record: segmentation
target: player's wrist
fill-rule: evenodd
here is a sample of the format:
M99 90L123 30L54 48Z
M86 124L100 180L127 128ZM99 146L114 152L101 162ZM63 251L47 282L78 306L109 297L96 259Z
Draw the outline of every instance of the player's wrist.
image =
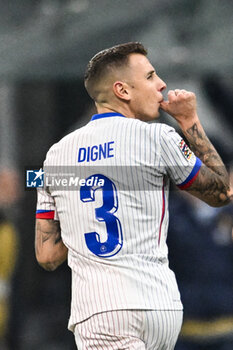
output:
M192 127L194 126L192 125L196 125L200 127L201 127L201 124L199 118L197 114L195 114L191 117L185 118L183 116L179 117L179 119L177 121L180 127L184 132Z

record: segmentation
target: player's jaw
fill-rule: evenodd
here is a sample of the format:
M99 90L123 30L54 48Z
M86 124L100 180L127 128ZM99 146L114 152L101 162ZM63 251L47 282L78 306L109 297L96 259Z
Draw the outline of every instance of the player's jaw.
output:
M147 108L148 120L152 120L158 118L160 114L159 112L161 103L163 102L164 98L162 92L166 87L165 83L161 88L152 89L154 90L150 92L152 93L150 94L148 94L147 102L147 106L145 106L146 110Z
M145 121L151 121L157 119L159 116L160 101L151 99L147 101L146 100L142 101L141 102L140 106L136 109L136 113L135 114L136 118Z
M165 87L161 83L161 87L160 85L149 86L149 87L145 84L140 84L135 90L134 88L133 97L131 101L131 106L132 108L135 113L136 118L145 121L151 121L158 118L159 117L159 113L160 105L164 98L163 97L162 92Z
M152 96L150 101L148 101L147 108L147 118L148 122L150 120L157 119L159 117L160 113L160 105L161 103L164 99L162 94L161 93L157 94L156 95L153 99Z

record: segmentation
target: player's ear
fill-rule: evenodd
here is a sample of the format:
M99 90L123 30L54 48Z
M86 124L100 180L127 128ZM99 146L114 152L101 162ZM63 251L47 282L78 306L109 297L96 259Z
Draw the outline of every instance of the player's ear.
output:
M116 96L121 99L126 100L130 100L130 93L129 88L127 84L121 81L117 81L113 83L113 91Z

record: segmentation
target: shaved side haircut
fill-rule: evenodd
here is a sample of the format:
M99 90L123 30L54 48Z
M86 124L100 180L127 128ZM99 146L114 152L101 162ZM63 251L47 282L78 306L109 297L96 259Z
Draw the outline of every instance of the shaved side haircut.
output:
M84 78L85 87L90 97L96 100L95 91L98 84L114 69L121 68L127 65L128 61L128 56L133 53L138 53L147 56L147 51L141 43L137 42L130 42L128 43L120 44L110 48L101 51L94 56L89 62L87 66Z

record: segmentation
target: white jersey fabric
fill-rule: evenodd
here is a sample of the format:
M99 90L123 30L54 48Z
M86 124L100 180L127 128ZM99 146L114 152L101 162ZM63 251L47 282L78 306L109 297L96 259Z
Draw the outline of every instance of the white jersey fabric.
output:
M100 350L117 350L121 349L140 350L156 350L160 349L167 350L174 350L175 345L182 326L183 311L179 310L116 310L96 314L83 322L78 323L75 327L74 332L76 342L78 350Z
M97 180L104 179L104 184L92 184L88 187L78 185L75 189L49 185L44 189L38 189L37 218L53 218L60 221L62 240L68 248L68 263L72 271L72 297L69 329L73 330L75 324L84 320L97 313L111 310L130 309L181 310L182 305L174 273L169 268L166 240L168 227L168 196L170 179L181 188L186 188L193 182L201 166L201 162L190 150L173 128L161 123L148 124L139 120L127 118L116 113L95 114L87 125L73 132L51 147L47 154L44 166L44 170L54 167L59 169L61 176L65 169L76 169L76 173L82 178L84 173L87 178L94 175Z

